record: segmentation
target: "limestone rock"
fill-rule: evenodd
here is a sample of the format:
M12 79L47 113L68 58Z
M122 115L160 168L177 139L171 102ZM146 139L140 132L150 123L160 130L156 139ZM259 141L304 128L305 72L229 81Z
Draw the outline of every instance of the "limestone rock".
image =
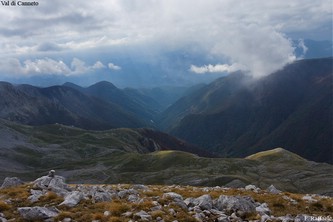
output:
M0 213L0 222L7 222L7 219L6 219L4 214L2 213Z
M134 203L134 202L138 202L140 200L139 195L131 194L130 194L127 199L128 201Z
M19 178L15 177L6 177L4 180L3 184L2 184L1 188L7 188L15 186L18 186L23 184L23 180L22 182Z
M46 190L50 190L56 193L61 196L65 196L71 190L67 184L65 182L65 178L61 176L55 175L53 176L43 176L35 180L33 183L34 188L36 188Z
M187 205L183 200L183 197L181 195L174 192L163 193L163 198L172 200L173 201L172 203L182 208L182 209L187 211L188 210Z
M129 217L130 217L134 214L133 213L128 211L124 213L123 212L122 216Z
M188 197L190 198L186 198L184 201L185 204L189 207L193 207L197 204L195 204L196 198Z
M33 182L34 186L34 188L44 189L48 189L48 186L50 182L53 178L51 177L45 176L41 176L43 177L38 178Z
M95 192L92 197L93 199L96 203L100 202L104 202L111 201L112 199L111 194L107 192Z
M150 189L146 186L141 184L134 184L132 187L132 189L139 190L147 190Z
M141 221L152 221L152 216L150 215L146 212L142 210L141 211L134 214L134 216L135 216L141 219Z
M256 211L261 215L270 215L271 212L267 204L268 203L262 203L260 206L256 207Z
M271 221L271 217L265 214L261 216L261 222Z
M167 192L169 193L165 193L163 194L163 198L169 199L167 198L169 198L173 200L183 200L183 197L181 195L174 192Z
M260 188L259 188L254 185L250 184L250 185L245 186L245 190L253 191L254 192L258 193L260 190Z
M122 199L132 194L133 194L137 195L138 193L138 191L133 189L124 189L126 190L122 190L118 192L118 196Z
M50 182L48 186L48 188L55 192L56 193L61 195L62 196L68 192L66 191L71 191L71 190L67 184L65 182L65 178L60 176L54 176L52 180Z
M246 213L250 213L255 212L255 207L254 201L251 197L233 196L229 196L221 195L218 199L215 204L216 209L223 211L232 212L242 211L242 212Z
M23 218L27 220L32 220L32 221L36 220L47 219L55 217L59 214L58 210L55 208L37 207L20 207L22 208L18 208L18 211Z
M298 204L298 202L290 197L285 195L281 197L284 199L290 201L291 204L296 205Z
M213 204L211 196L206 194L207 195L203 195L195 199L195 205L199 206L202 210L208 210L212 209L212 206Z
M110 211L106 211L102 214L106 217L107 217L111 215L111 212Z
M293 222L294 220L294 219L291 215L287 215L285 216L281 216L276 219L278 219L282 221L283 222Z
M65 199L61 204L60 202L59 206L64 205L68 206L69 207L73 207L77 205L83 198L83 194L81 192L77 191L74 191L70 193L65 197Z
M31 189L30 192L31 194L28 198L29 201L33 203L38 201L41 196L43 196L44 192L40 190L35 190Z
M274 194L278 194L282 192L276 188L275 187L274 185L270 185L267 189L268 192Z
M227 215L223 215L225 216L220 216L215 220L218 222L227 222L231 221L229 220Z
M306 194L306 195L302 197L302 200L304 200L308 202L313 202L311 203L317 202L317 200L313 198L315 196L313 195Z

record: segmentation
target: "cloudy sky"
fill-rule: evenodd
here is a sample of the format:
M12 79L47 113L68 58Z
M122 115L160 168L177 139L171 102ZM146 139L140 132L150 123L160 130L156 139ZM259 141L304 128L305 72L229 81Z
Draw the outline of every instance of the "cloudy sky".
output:
M290 0L286 1L266 0L102 0L95 1L79 0L37 0L38 6L0 6L0 80L16 81L24 79L43 79L52 83L55 79L59 82L83 79L93 82L105 79L119 81L125 86L126 79L131 82L128 78L140 77L143 81L150 79L163 82L163 78L169 81L183 81L200 76L217 75L242 70L256 77L264 76L297 59L291 40L298 40L305 53L307 48L301 39L332 40L332 0Z

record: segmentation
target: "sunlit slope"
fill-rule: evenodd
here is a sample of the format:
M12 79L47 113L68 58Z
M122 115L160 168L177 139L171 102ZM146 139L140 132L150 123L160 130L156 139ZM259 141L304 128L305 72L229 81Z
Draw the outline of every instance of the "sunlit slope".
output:
M222 185L242 187L248 184L253 184L265 188L273 183L279 189L296 192L306 192L328 194L332 194L333 168L331 164L321 164L305 160L294 154L281 148L255 154L245 159L237 158L213 158L201 157L195 154L177 150L170 150L174 148L186 150L194 150L198 148L170 136L163 138L162 134L146 129L120 129L104 131L89 131L61 125L50 125L38 127L34 127L17 124L8 121L0 120L0 175L1 179L7 176L18 176L25 180L31 180L37 176L42 175L51 169L55 169L59 174L64 176L72 183L128 183L161 184L204 185L210 186Z

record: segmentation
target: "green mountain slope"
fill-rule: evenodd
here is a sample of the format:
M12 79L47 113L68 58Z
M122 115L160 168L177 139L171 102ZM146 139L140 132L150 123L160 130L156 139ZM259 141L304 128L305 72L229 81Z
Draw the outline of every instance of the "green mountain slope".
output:
M147 98L144 100L139 97L130 96L125 92L123 90L119 89L110 82L102 81L90 86L86 88L80 87L73 84L68 83L64 85L66 85L77 89L82 92L86 94L97 98L109 103L118 105L120 107L130 113L138 119L145 121L147 126L149 125L153 126L151 120L153 120L157 113L159 108L157 103L153 99Z
M73 125L77 127L89 129L107 129L121 127L139 127L146 126L145 122L139 119L129 112L116 104L112 104L86 95L73 88L62 86L56 86L44 88L40 88L28 85L21 85L15 86L9 83L4 82L0 82L0 117L9 120L31 125L39 125L57 123L68 125Z
M79 91L87 95L92 96L99 99L109 103L117 105L128 112L133 116L145 122L146 126L157 128L155 123L160 112L161 112L178 99L182 96L201 86L201 85L190 87L161 87L149 89L136 89L130 88L120 89L111 83L106 81L102 81L85 88L79 86L72 83L65 83L64 86L70 87Z
M232 75L217 80L206 87L181 99L172 106L163 114L165 118L161 122L162 126L166 127L171 134L213 151L220 153L225 156L244 157L253 153L275 147L283 147L308 159L318 161L332 162L332 134L332 115L333 111L332 100L332 87L333 81L332 58L318 59L298 61L273 74L258 80L252 80L241 74Z
M177 150L170 150L173 148L185 150L192 150L199 149L169 136L160 139L160 133L145 129L132 130L126 128L103 131L90 131L59 125L51 125L36 127L21 125L0 119L0 180L7 176L17 176L25 180L32 180L38 176L43 175L51 169L55 169L59 174L65 176L70 183L133 183L156 184L175 184L209 186L223 185L232 186L244 186L248 184L252 184L265 188L272 184L278 188L286 191L314 193L333 195L333 166L328 164L321 164L305 160L294 154L282 149L273 150L251 156L245 159L228 158L208 158Z

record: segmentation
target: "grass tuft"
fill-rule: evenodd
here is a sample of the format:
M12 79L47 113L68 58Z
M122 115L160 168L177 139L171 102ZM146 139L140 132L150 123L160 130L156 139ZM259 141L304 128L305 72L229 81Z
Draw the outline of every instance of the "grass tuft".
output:
M12 207L10 205L3 201L0 201L0 212L6 211L10 209Z

